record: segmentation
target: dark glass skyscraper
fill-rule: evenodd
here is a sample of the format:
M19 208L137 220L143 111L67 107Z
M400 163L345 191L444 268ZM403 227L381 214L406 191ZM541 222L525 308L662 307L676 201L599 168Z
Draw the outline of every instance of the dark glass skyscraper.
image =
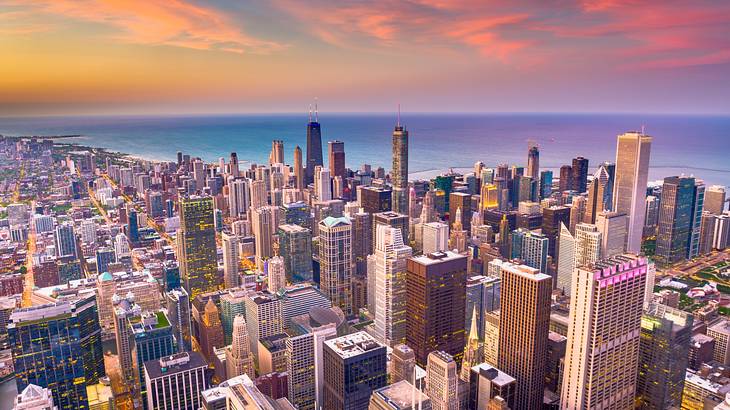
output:
M73 300L64 300L55 303L17 309L11 314L8 329L14 364L17 389L21 392L29 383L50 389L53 396L54 404L60 409L88 409L86 386L97 382L105 373L101 340L101 333L95 295Z
M180 230L177 237L178 249L178 257L183 285L193 300L198 294L222 289L222 275L218 275L214 219L214 203L212 197L204 197L192 196L190 197L181 197L179 205L180 213Z
M315 167L323 165L323 160L321 136L321 130L316 109L314 121L312 121L311 110L309 121L307 125L307 131L306 140L307 144L306 159L306 179L305 184L313 182Z
M695 179L691 177L683 177L673 176L664 179L661 196L657 239L656 246L656 263L665 266L685 259L692 227L692 214L695 197Z
M393 205L392 210L402 214L408 214L408 132L400 123L400 114L399 119L392 135L392 170L393 200Z
M344 142L335 140L336 141L329 141L328 146L328 157L330 173L331 177L339 176L345 179L345 153Z
M588 167L589 163L588 159L582 157L578 157L573 159L572 164L572 190L576 191L580 193L586 192L587 187L587 183Z

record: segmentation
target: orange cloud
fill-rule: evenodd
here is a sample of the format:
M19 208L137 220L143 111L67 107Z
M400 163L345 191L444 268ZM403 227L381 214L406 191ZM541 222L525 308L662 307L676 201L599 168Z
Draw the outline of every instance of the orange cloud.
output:
M266 53L286 47L277 42L256 38L245 33L222 13L214 9L198 6L182 0L150 0L140 1L118 0L25 0L0 2L7 5L19 7L30 12L42 13L110 26L120 30L114 37L118 40L131 43L151 45L164 45L204 50L219 50L238 53Z

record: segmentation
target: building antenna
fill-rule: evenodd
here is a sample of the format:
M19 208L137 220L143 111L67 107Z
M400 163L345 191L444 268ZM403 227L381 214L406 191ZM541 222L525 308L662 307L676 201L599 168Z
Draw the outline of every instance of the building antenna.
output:
M642 124L641 129L641 134L644 135L645 135L645 126L646 125Z
M311 124L312 120L312 106L310 103L309 108L309 121Z
M397 121L397 126L400 127L400 103L398 103Z
M315 122L318 122L318 112L317 97L315 97Z

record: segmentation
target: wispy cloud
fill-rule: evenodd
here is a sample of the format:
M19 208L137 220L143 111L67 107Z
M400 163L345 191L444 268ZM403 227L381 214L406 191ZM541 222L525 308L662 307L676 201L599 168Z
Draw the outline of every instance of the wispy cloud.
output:
M119 31L113 36L117 40L130 43L150 45L164 45L203 50L218 50L237 53L267 53L281 49L286 46L278 42L258 38L245 32L237 22L233 22L222 12L213 8L200 6L183 0L146 0L142 1L124 0L0 0L0 5L13 6L22 12L40 13L74 20L100 24L112 27Z

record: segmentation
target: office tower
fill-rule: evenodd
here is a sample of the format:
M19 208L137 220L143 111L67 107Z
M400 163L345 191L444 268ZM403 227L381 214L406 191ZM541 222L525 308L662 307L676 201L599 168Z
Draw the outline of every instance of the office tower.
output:
M481 206L482 210L491 210L499 208L499 190L497 186L493 184L484 184L481 188Z
M133 348L135 360L135 367L138 373L137 377L140 382L144 381L143 364L148 361L171 355L175 353L175 344L172 329L168 320L163 310L155 312L145 312L138 316L128 317L127 320L130 328ZM141 384L142 393L145 393L144 389L145 385Z
M538 181L540 176L539 155L539 148L535 141L528 141L528 149L527 172L527 176L531 177L534 181Z
M556 283L556 288L562 290L564 294L569 295L571 294L570 289L573 274L576 264L576 238L565 225L566 224L561 223L561 229L559 238L558 255L558 265Z
M284 164L284 145L283 141L279 140L272 140L272 148L270 153L269 160L270 165L273 164Z
M467 241L468 232L463 228L462 221L462 217L461 208L457 208L449 240L449 245L451 249L457 252L461 253L466 251Z
M725 207L726 197L726 191L724 186L717 185L713 185L708 188L705 193L704 202L704 211L706 211L716 215L719 215L723 213Z
M18 394L14 400L13 410L53 410L57 409L54 403L51 391L47 388L43 388L34 384L29 384Z
M606 191L608 188L609 176L605 168L601 165L588 186L588 194L586 208L583 222L594 224L597 216L597 214L605 210L605 199Z
M721 364L726 365L730 364L730 323L727 319L722 319L708 327L706 332L707 336L712 337L715 341L715 347L713 351L713 359Z
M332 199L331 183L330 172L328 168L320 167L315 169L314 184L315 191L315 195L320 202L324 201L328 201Z
M115 337L117 354L119 363L120 375L125 385L129 387L134 395L139 382L137 379L138 375L134 370L134 359L133 350L134 348L131 328L129 325L129 318L138 317L142 312L141 308L134 300L134 296L131 292L122 298L115 294L113 298L114 307L113 314L115 329Z
M207 364L202 356L196 352L184 352L144 363L145 382L147 394L147 409L201 409L201 392L207 389L209 384L206 376Z
M91 294L74 300L61 300L54 303L21 308L17 308L11 313L7 327L9 344L12 353L16 388L21 392L31 384L50 390L55 405L59 409L87 408L87 395L86 386L96 384L105 374L101 341L101 330L98 323L95 296Z
M353 238L353 255L355 262L356 274L361 276L367 273L367 257L372 254L373 244L373 226L371 214L364 212L361 207L357 212L349 215L352 222Z
M376 390L372 393L368 410L432 410L431 403L427 395L407 380L401 380Z
M573 180L572 182L573 175L573 171L571 165L563 165L560 169L559 188L559 192L563 192L567 191L572 190L573 186Z
M424 223L435 222L438 220L438 215L434 206L434 200L433 193L429 190L425 192L423 199L420 216L420 223Z
M519 228L511 233L511 259L519 259L524 264L539 270L540 272L547 273L547 263L549 244L549 240L547 236L523 228Z
M681 404L686 370L688 365L689 348L692 337L693 316L683 311L660 304L652 303L646 308L641 320L641 331L639 353L639 363L637 381L636 404L638 408L662 409L675 407L679 408Z
M273 293L278 292L282 288L286 286L286 280L285 265L283 257L277 256L268 260L266 264L268 284L268 290Z
M284 224L279 226L278 236L279 238L279 252L284 260L284 269L286 274L286 278L291 281L307 281L312 280L312 247L311 234L309 230L297 225Z
M471 205L471 195L463 192L452 192L450 195L449 201L450 229L453 229L453 225L456 220L455 215L460 208L462 216L464 215L471 216L472 212ZM463 230L469 231L471 226L470 223L470 218L462 219Z
M713 242L716 218L717 216L707 211L704 211L701 216L700 238L699 243L699 253L703 255L711 252Z
M579 267L591 265L600 259L602 234L598 230L596 225L581 223L576 226L575 238L576 242L575 259L575 266Z
M457 373L457 364L453 357L447 353L442 351L432 351L428 356L426 370L427 376L427 381L426 392L431 401L432 410L442 410L459 409L459 404L458 387L459 377Z
M666 177L662 187L662 194L660 202L660 212L656 245L656 261L661 266L666 266L680 261L686 258L690 239L693 219L692 213L695 196L695 180L691 177Z
M610 258L623 253L625 249L628 232L628 222L629 218L626 214L609 211L605 211L598 214L596 221L596 225L602 236L601 243L601 258Z
M371 214L381 212L390 211L392 208L392 191L383 187L367 186L358 187L358 198L360 205L364 211Z
M691 215L691 225L687 250L687 259L693 259L699 255L702 216L702 212L704 207L705 191L705 186L703 180L695 180L694 188L693 201Z
M560 227L561 223L570 226L570 208L563 206L552 206L543 209L542 234L546 236L549 240L548 250L548 254L554 258L556 255L556 244L560 231Z
M223 258L223 270L224 288L234 288L239 286L239 278L238 274L240 261L238 252L239 246L238 237L229 233L223 232L221 235Z
M470 330L464 350L460 374L459 378L465 383L468 383L470 377L469 373L471 368L481 362L483 357L483 352L479 337L477 313L476 306L472 310L472 317Z
M249 296L245 301L245 307L246 311L245 315L250 343L250 347L254 357L258 358L258 341L263 338L276 334L281 333L283 329L281 301L270 292L264 291Z
M721 215L715 216L713 244L713 248L719 250L724 249L728 246L730 239L730 212L726 212Z
M365 332L358 332L352 334L324 341L323 355L324 375L323 407L329 409L340 409L363 410L367 409L372 391L384 387L387 383L386 356L386 348Z
M268 205L268 196L266 186L266 182L262 180L253 180L249 182L250 198L250 209L255 210Z
M426 366L428 353L437 350L441 350L454 356L460 361L465 338L464 320L465 304L465 290L467 263L467 257L453 252L439 252L410 258L407 262L407 304L406 343L414 350L417 363L421 366Z
M615 177L613 196L613 211L626 214L628 218L626 252L639 253L641 248L642 231L644 224L644 211L652 137L638 132L628 132L618 136L617 141Z
M345 179L345 155L344 142L336 140L328 142L328 158L330 174L333 177L339 176Z
M552 190L553 172L548 170L544 171L541 171L540 176L540 198L543 199L548 198L552 194Z
M315 107L315 117L313 122L312 119L312 114L310 110L309 120L307 127L306 142L307 140L306 165L306 179L305 184L313 182L315 167L323 165L321 134L321 129L318 120L318 113Z
M644 230L643 235L646 237L655 235L658 223L660 208L660 202L658 197L650 195L646 196L646 206L645 217Z
M202 293L218 290L222 287L222 277L218 274L214 219L214 203L212 197L181 197L179 202L180 216L180 229L177 237L178 251L178 260L180 264L180 272L184 286L191 299Z
M516 386L516 382L514 378L491 365L487 363L482 363L469 368L469 376L468 409L487 410L491 410L494 399L501 399L506 404L507 408L514 408L514 398Z
M501 283L498 277L479 275L475 275L467 278L466 287L465 313L464 318L464 329L470 329L473 321L472 311L476 309L476 321L478 336L480 340L484 338L484 326L485 314L499 309L500 299L500 291Z
M577 268L573 275L568 334L568 344L561 394L561 409L620 407L633 408L636 387L636 371L638 367L640 332L647 267L647 258L627 254L597 262L591 266Z
M502 281L499 322L498 368L516 379L516 385L514 408L536 409L542 406L545 379L546 357L549 328L552 278L531 267L503 262L501 266L501 277Z
M248 180L243 178L237 179L229 179L228 185L229 189L228 197L229 211L229 215L235 218L247 215L248 208L251 201L250 196L250 190Z
M399 344L392 347L394 348L391 356L391 382L396 383L402 380L413 381L414 377L415 363L415 353L407 344Z
M199 337L200 352L211 362L215 356L215 350L225 346L225 339L219 312L218 308L211 297L206 302L198 329Z
M68 222L59 225L56 227L55 234L56 255L58 258L67 257L77 258L76 239L73 224Z
M229 174L235 178L239 176L240 171L239 170L239 164L237 154L236 152L231 152L230 154L229 165Z
M347 315L353 314L352 307L351 285L353 264L352 251L352 224L348 217L335 218L330 216L319 222L320 239L319 246L320 270L320 286L324 294Z
M430 222L421 225L422 233L422 246L423 254L428 254L436 252L442 252L448 250L449 232L449 225L439 222Z
M165 293L167 316L170 322L177 346L179 352L192 351L191 338L191 322L190 303L188 295L184 288L176 288Z
M383 212L372 214L373 226L373 232L376 232L377 226L384 225L396 228L400 230L404 245L410 243L409 233L410 231L409 219L407 215L389 211Z
M511 240L510 225L506 213L503 213L499 225L499 241L498 243L500 254L505 257L510 257Z
M289 377L288 390L288 398L298 409L307 410L313 410L322 406L324 385L324 365L323 360L324 341L337 337L337 324L329 323L314 328L308 324L309 314L302 317L304 323L298 322L288 330L288 337L286 343L287 372Z
M193 160L192 165L192 175L195 182L196 191L201 191L205 185L205 164L200 158Z
M294 150L294 187L300 190L304 189L306 187L305 182L305 178L304 169L302 161L302 152L301 148L297 145Z
M404 245L400 229L378 224L376 234L376 244L374 256L375 260L375 302L374 321L374 335L378 341L389 346L405 342L406 326L406 293L407 259L412 256L412 249L408 246Z
M589 160L583 157L577 157L572 160L572 179L572 190L581 193L586 192L586 187L588 171Z
M408 200L407 196L408 184L408 131L400 123L400 113L392 137L392 173L391 178L393 189L393 211L403 214L407 214L408 210Z
M571 232L575 233L575 226L584 220L586 209L586 198L583 196L573 196L571 201L570 210L570 214L569 219L570 223L569 228Z
M113 249L109 248L100 248L96 250L96 265L97 273L100 274L108 271L109 265L115 262L115 254Z
M226 359L227 377L232 378L244 374L248 375L251 379L255 378L254 359L250 349L250 343L246 321L243 315L237 315L234 320L233 325L232 341L231 345L227 346L225 350Z
M251 213L252 227L255 243L255 258L256 266L259 271L263 271L264 267L264 261L273 256L273 245L272 230L275 222L271 207L261 207L254 209Z

